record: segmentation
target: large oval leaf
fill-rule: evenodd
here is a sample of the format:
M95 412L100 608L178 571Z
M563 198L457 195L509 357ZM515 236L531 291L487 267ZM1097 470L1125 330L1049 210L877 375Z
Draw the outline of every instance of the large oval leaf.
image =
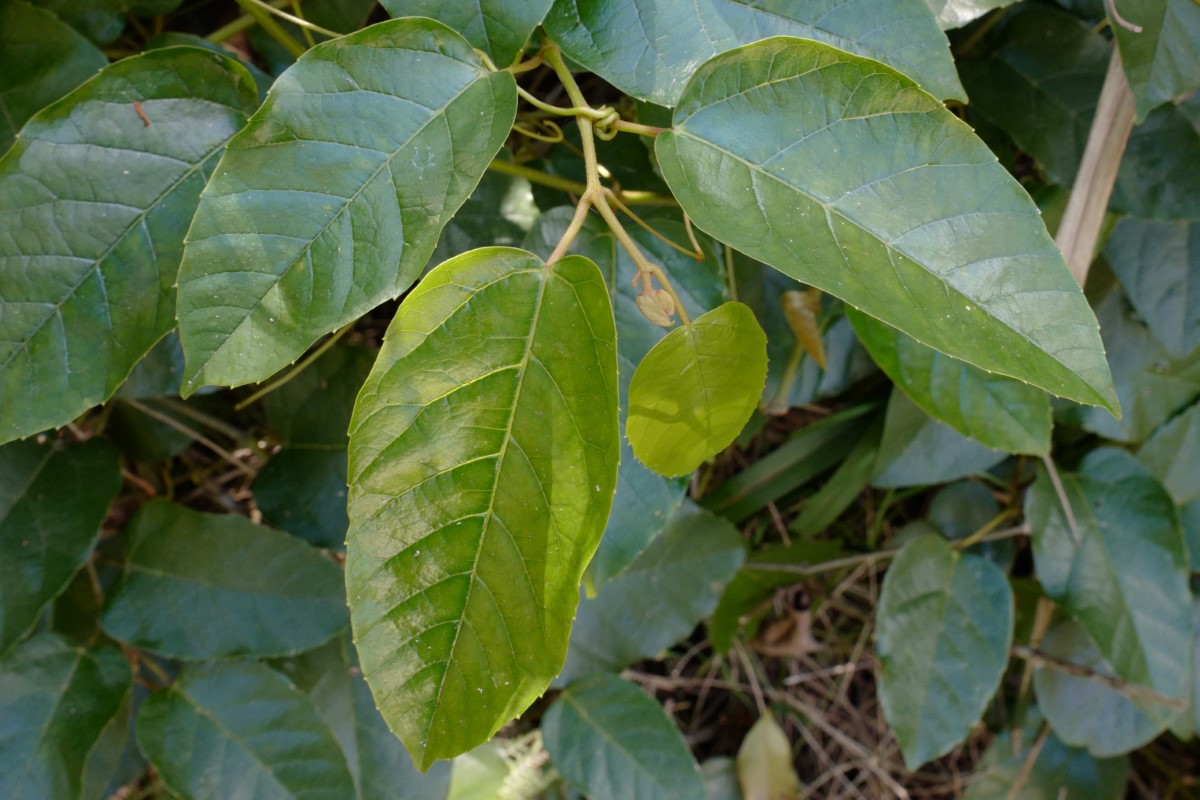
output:
M943 754L965 738L983 714L1003 675L1013 634L1013 596L1005 575L987 558L960 553L941 537L926 534L906 545L886 573L877 614L877 649L880 660L880 693L883 709L911 770Z
M258 98L250 77L233 59L192 48L167 48L119 61L34 117L25 125L17 142L0 163L0 442L61 425L112 395L137 362L174 324L174 285L184 234L210 170L229 137L241 127Z
M660 474L671 476L689 473L733 442L757 406L767 372L766 337L748 306L730 301L695 320L672 331L647 354L634 373L629 389L629 407L626 431L635 457Z
M612 311L603 279L593 262L571 255L548 267L532 254L509 248L487 248L464 254L434 269L405 300L391 324L380 356L360 395L351 427L347 590L363 671L385 718L422 768L478 745L540 695L562 667L582 573L597 545L613 499L618 457L616 346Z
M0 448L0 654L31 629L45 605L66 588L72 577L81 569L91 553L106 512L121 485L117 451L104 440L95 439L73 448L39 444L32 441L19 442Z
M550 7L552 0L468 0L382 0L382 4L392 17L419 16L436 19L458 31L473 45L488 53L499 66L509 65L520 55L531 34L542 21Z
M26 642L0 662L0 784L6 797L45 800L79 800L87 755L130 689L130 666L118 649L106 646L91 651L73 646L55 634L42 634Z
M1137 120L1143 121L1152 108L1186 94L1200 85L1200 6L1192 0L1124 0L1120 5L1121 20L1112 20L1112 30L1131 89L1134 94ZM1113 14L1116 6L1108 5L1109 15Z
M102 622L107 633L124 642L175 658L198 659L243 656L279 656L300 652L325 642L346 626L342 576L334 563L290 535L266 528L237 515L200 513L165 501L153 501L142 507L130 525L124 576L109 595Z
M186 668L175 683L145 700L137 717L137 740L140 748L172 793L191 800L224 800L251 796L265 800L342 800L355 797L355 787L338 743L311 703L288 679L261 663L215 663Z
M656 137L656 152L666 180L695 223L718 238L800 280L823 289L938 350L990 371L1015 377L1071 399L1116 409L1117 403L1094 318L1030 198L968 127L912 82L888 67L819 43L779 37L723 54L706 63L691 80L674 115L674 129Z
M200 200L180 269L178 317L187 364L187 392L205 383L240 384L263 379L300 355L315 340L407 288L425 264L444 225L468 197L508 133L515 114L515 83L510 72L490 73L461 36L434 20L411 18L386 22L312 48L277 80L262 108L231 144Z
M921 344L902 332L849 307L846 312L860 340L879 366L908 397L929 415L991 448L1012 453L1047 454L1050 446L1051 414L1049 400L1045 393L1029 384L986 372Z
M771 36L785 35L824 42L885 63L911 76L939 97L965 99L945 39L923 0L700 0L557 0L545 23L548 32L570 58L593 71L628 94L666 106L675 106L696 66L718 53Z

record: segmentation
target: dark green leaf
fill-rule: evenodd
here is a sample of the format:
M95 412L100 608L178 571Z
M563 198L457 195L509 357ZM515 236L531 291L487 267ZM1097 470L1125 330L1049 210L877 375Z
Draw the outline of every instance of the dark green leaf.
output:
M1184 506L1200 499L1200 402L1177 416L1161 427L1147 440L1138 453L1138 458L1163 485L1177 505Z
M246 662L204 664L185 668L175 683L145 700L137 718L137 739L141 749L171 792L189 800L218 800L246 796L268 800L339 800L356 797L355 786L337 741L310 701L282 675L262 664Z
M1013 629L1013 596L1006 577L993 563L981 557L960 553L939 536L929 535L917 538L904 547L886 573L877 613L876 647L880 660L879 692L884 712L911 770L943 754L968 736L998 687L1007 662Z
M470 194L510 129L515 111L515 83L510 72L490 73L461 36L433 20L413 18L386 22L312 48L276 82L266 102L231 144L200 200L180 269L178 317L188 365L188 392L203 384L239 384L261 380L299 356L312 342L407 288L427 262L443 226Z
M935 529L951 541L964 539L986 527L995 525L997 515L1001 513L1000 505L984 485L970 481L962 481L945 487L936 494L929 505L927 520ZM1000 540L973 545L967 552L977 552L986 555L1007 571L1011 567L1015 553L1012 540Z
M185 659L225 658L244 655L275 656L300 652L325 642L347 625L342 577L335 564L307 545L283 533L259 526L238 515L201 513L164 501L153 501L143 506L129 526L125 573L108 598L102 624L112 637L159 654Z
M805 500L802 513L788 525L789 531L801 538L810 539L821 533L846 511L869 485L874 474L883 429L884 415L876 413L866 425L857 442L846 454L845 458L835 471L816 493Z
M1093 315L1028 195L966 126L910 80L884 66L815 42L776 37L710 59L692 78L675 113L673 129L656 137L656 152L665 178L694 222L712 235L804 282L823 289L938 350L992 372L1008 375L1082 402L1116 408L1116 401Z
M544 716L542 728L544 741L553 763L570 785L594 800L625 800L629 798L660 798L664 800L694 800L705 797L704 781L684 739L658 703L636 687L614 676L596 675L564 692Z
M932 93L943 98L965 99L944 38L923 0L815 0L799 3L782 0L698 0L692 3L675 0L557 0L544 24L552 39L561 45L565 54L626 93L665 106L676 106L695 67L717 54L770 36L791 36L823 42L867 58L878 60L912 76Z
M117 712L130 688L130 667L119 650L108 646L90 650L74 647L54 634L42 634L24 643L0 661L0 784L6 797L45 800L78 800L87 756L103 730Z
M344 547L348 523L347 509L347 477L348 457L345 449L289 447L277 454L260 470L253 483L256 503L266 523L295 535L317 547L339 549Z
M1167 727L1172 715L1171 710L1148 699L1137 701L1095 680L1073 675L1048 667L1035 669L1033 683L1039 705L1058 738L1070 746L1084 748L1093 756L1103 758L1122 755L1148 743ZM1041 649L1048 655L1111 677L1115 675L1110 665L1099 653L1083 626L1071 621L1063 621L1052 627L1043 641ZM1190 626L1190 604L1187 608Z
M109 63L104 54L80 34L49 12L36 8L21 0L9 0L0 5L0 130L0 155L8 149L21 126L40 109L59 99Z
M732 443L757 406L767 371L766 338L748 306L731 301L676 329L655 345L638 366L629 384L629 408L626 432L635 457L659 474L671 476L687 474Z
M257 97L251 79L233 59L192 48L168 48L119 61L28 121L15 145L0 162L0 380L0 442L66 423L113 393L141 357L174 326L175 280L184 234L205 181L227 139L242 126Z
M41 610L64 589L89 558L109 505L122 485L116 449L98 438L77 446L41 445L31 441L13 443L0 448L0 654L7 650L33 627Z
M538 218L538 210L533 201L532 187L527 180L490 171L485 173L476 189L445 227L428 264L431 268L450 258L480 247L493 246L520 246ZM544 253L537 251L539 255L549 255L549 249Z
M150 350L136 365L115 393L116 397L139 399L151 397L159 397L179 394L182 384L184 365L183 353L176 331L171 331L167 336L160 340Z
M961 27L995 9L1013 4L1017 0L926 0L927 4L935 14L939 25L943 30Z
M1190 557L1191 572L1200 574L1200 500L1197 500L1179 509L1180 520Z
M571 255L548 267L528 252L506 248L476 249L433 269L399 307L376 365L361 393L351 428L347 592L363 671L386 720L421 768L479 745L541 694L563 665L582 572L600 540L615 489L618 456L616 340L611 306L601 273L588 259Z
M552 0L523 0L516 2L500 0L382 0L382 4L392 17L418 16L436 19L462 34L472 45L488 53L498 66L504 67L514 62L521 53L530 36L541 22L550 8Z
M287 383L266 396L264 403L271 427L285 445L315 448L345 449L347 442L347 432L357 395L371 369L376 353L364 347L337 344Z
M1200 221L1156 221L1125 218L1116 225L1106 243L1104 253L1130 301L1144 322L1173 357L1183 357L1200 347Z
M1184 95L1200 86L1200 5L1192 0L1122 0L1119 6L1120 19L1109 19L1111 28L1121 53L1121 61L1136 101L1136 119L1141 122L1154 107ZM1111 3L1108 8L1110 18L1116 8Z
M1003 460L1006 454L988 448L974 440L963 436L948 426L928 416L898 388L894 388L887 408L885 423L876 463L876 473L872 483L877 487L893 488L941 483L980 473Z
M198 35L173 31L166 31L151 38L146 42L145 49L149 50L177 46L186 46L199 47L223 55L236 57L250 74L256 86L260 100L264 99L275 78L259 68L247 53L212 42ZM307 6L304 13L309 13Z
M1130 137L1121 165L1110 203L1112 210L1147 219L1174 220L1200 220L1200 92L1176 104L1168 104L1150 113L1145 122L1135 128Z
M745 546L734 526L687 501L668 521L664 530L619 574L609 580L594 598L581 598L571 636L566 663L555 684L564 685L595 671L617 671L638 660L658 656L662 651L688 635L700 621L714 610L726 584L732 579L744 560Z
M1185 697L1189 676L1191 616L1187 553L1173 502L1161 485L1126 451L1103 447L1086 456L1077 475L1060 476L1072 515L1066 513L1047 473L1041 473L1026 495L1025 514L1031 528L1037 576L1048 596L1078 619L1120 677L1151 688L1169 697ZM1079 741L1060 732L1065 741L1076 745Z
M115 0L35 0L34 4L51 12L85 36L88 40L101 47L109 45L117 39L125 28L126 20L124 13L119 9Z
M1028 384L987 372L921 344L907 335L852 308L845 311L861 341L881 368L908 397L930 416L993 449L1014 453L1045 454L1050 450L1051 413L1049 400L1044 392Z
M362 27L375 6L375 0L306 0L303 4L303 12L306 19L335 32L344 33L351 33Z

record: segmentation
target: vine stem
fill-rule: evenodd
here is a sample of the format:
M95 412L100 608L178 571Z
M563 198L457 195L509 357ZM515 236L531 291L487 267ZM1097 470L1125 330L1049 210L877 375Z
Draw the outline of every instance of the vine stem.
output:
M526 179L532 183L582 196L587 190L587 185L559 176L550 174L502 159L495 159L489 164L488 169L498 173ZM623 203L629 206L642 206L673 207L678 205L674 198L652 192L623 190L619 193Z
M252 27L257 21L255 17L246 13L214 31L205 38L208 42L219 44ZM291 0L272 0L268 4L273 8L281 8L291 4Z
M306 51L305 46L298 42L283 28L276 21L271 14L280 10L261 0L236 0L239 6L267 33L274 39L295 58L300 58Z

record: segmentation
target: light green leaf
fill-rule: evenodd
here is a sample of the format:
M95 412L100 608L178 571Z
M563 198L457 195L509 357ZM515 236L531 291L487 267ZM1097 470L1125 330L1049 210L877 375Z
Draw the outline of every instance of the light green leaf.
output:
M492 800L499 797L511 772L510 764L503 754L497 741L491 740L453 759L450 764L451 774L448 792L444 800Z
M1115 6L1108 6L1111 28L1121 54L1121 61L1135 98L1136 120L1141 122L1153 108L1182 96L1200 86L1200 5L1192 0L1122 0L1119 5L1120 20L1112 18Z
M1151 112L1144 122L1134 128L1126 148L1110 202L1111 210L1147 219L1170 220L1200 220L1200 93L1195 93L1178 103L1165 105Z
M1025 724L1021 726L1020 747L1016 747L1015 737L1006 730L1001 732L987 749L970 780L963 800L996 800L1007 797L1021 774L1026 776L1020 792L1013 800L1120 800L1125 797L1125 788L1130 767L1128 758L1095 759L1084 750L1069 747L1050 732L1036 755L1031 770L1025 768L1033 744L1037 739L1042 718L1035 709L1026 715Z
M612 311L601 272L587 259L571 255L548 267L528 252L491 247L467 253L434 269L399 307L376 365L361 392L351 427L347 590L362 668L384 717L422 769L480 744L537 698L562 667L582 573L601 536L615 489L618 456L616 343Z
M40 445L32 441L12 443L0 449L0 654L5 652L34 626L42 609L65 589L90 556L108 507L121 486L117 451L104 440L94 439L76 446Z
M562 693L545 715L542 726L544 742L553 763L569 784L594 800L625 800L629 798L659 798L663 800L692 800L705 797L705 787L698 768L683 737L659 704L633 685L611 675L596 675Z
M876 646L880 661L879 690L884 713L900 745L906 765L912 770L949 751L971 732L998 687L1007 662L1013 631L1013 596L1006 577L990 560L959 552L937 535L924 535L905 545L886 573L877 614Z
M995 9L1010 5L1017 0L926 0L926 4L935 13L939 26L944 30L961 27Z
M756 408L767 373L766 338L750 309L741 303L729 302L672 331L643 358L629 384L629 407L626 431L634 456L656 472L669 476L688 474L732 443Z
M793 751L786 735L771 714L767 713L760 717L743 739L737 754L737 772L743 800L792 800L800 796L801 785L793 763Z
M930 416L993 449L1014 453L1047 454L1050 448L1051 416L1049 400L1045 393L1028 384L984 371L925 346L904 333L849 307L846 312L861 341L881 368L908 397Z
M893 388L887 410L872 485L884 488L893 488L942 483L980 473L1005 459L1004 453L990 449L974 440L963 436L945 424L930 417L897 388Z
M503 67L513 63L521 53L531 35L549 11L552 0L523 0L516 2L499 0L382 0L382 4L392 17L418 16L436 19L462 34L472 45L488 53L498 66Z
M1078 401L1116 408L1116 401L1093 315L1028 195L969 128L910 80L884 66L819 43L779 37L734 50L710 60L692 78L675 112L673 129L657 137L655 148L664 176L692 220L705 231L805 283L821 288L938 350L991 372L1009 375Z
M948 45L923 0L817 0L801 3L785 0L695 0L557 0L545 22L546 30L567 56L632 96L673 108L679 102L688 79L700 64L718 53L772 36L792 36L822 42L887 64L913 77L932 93L943 98L965 99L949 54Z
M1158 221L1127 218L1117 223L1105 245L1104 254L1139 316L1173 357L1183 357L1200 348L1200 221Z
M1174 712L1150 699L1135 700L1099 682L1048 667L1035 668L1033 683L1039 706L1059 739L1071 746L1086 749L1093 757L1106 758L1122 755L1138 748L1152 740L1168 726ZM1065 619L1049 630L1040 649L1050 656L1111 677L1117 677L1110 665L1101 655L1082 625ZM1190 652L1187 659L1181 666L1190 667ZM1185 610L1190 625L1190 605Z
M443 226L468 197L511 128L515 112L515 81L509 72L490 73L461 36L434 21L414 18L385 22L312 48L278 79L262 107L232 142L200 200L180 269L178 316L188 367L186 392L205 384L239 384L262 380L302 354L313 341L406 289L427 262Z
M1162 484L1177 505L1185 506L1200 498L1200 403L1197 403L1162 426L1147 440L1138 453L1138 458Z
M100 50L54 15L20 0L9 0L0 5L0 155L8 149L21 126L40 109L59 99L108 64L108 60Z
M118 649L106 646L91 650L74 647L55 634L40 634L11 652L0 663L0 783L6 797L45 800L79 800L86 757L107 724L116 714L131 686L129 664Z
M0 442L63 424L111 395L142 356L174 326L174 285L184 233L208 174L229 137L242 126L257 98L250 76L232 59L192 48L170 48L121 60L30 119L0 167Z
M1186 697L1190 668L1191 605L1188 584L1188 557L1173 501L1159 483L1128 452L1109 447L1092 451L1082 462L1079 474L1060 476L1072 516L1067 515L1048 475L1042 472L1026 494L1025 515L1031 529L1036 573L1047 595L1078 619L1120 677L1149 687L1169 697ZM1059 731L1064 740L1076 745L1078 741Z
M566 663L554 685L564 685L595 671L617 671L640 659L652 658L691 633L699 621L713 612L725 587L736 574L745 557L745 545L735 527L686 500L670 519L663 530L622 572L609 580L594 598L581 597L571 636Z
M205 514L158 499L142 506L129 526L124 575L108 597L102 621L105 631L118 640L174 658L191 659L286 655L312 648L330 639L347 625L342 578L336 565L314 549L288 535L255 524L238 515Z
M175 683L145 700L137 717L137 742L170 791L188 800L225 800L252 795L257 800L338 800L355 797L355 787L337 741L308 698L279 673L262 664L248 662L202 664L185 668Z
M1024 152L1032 156L1053 182L1070 188L1080 163L1111 54L1111 44L1076 16L1050 6L1024 4L1006 15L959 65L960 73L971 98L970 110L1002 128Z

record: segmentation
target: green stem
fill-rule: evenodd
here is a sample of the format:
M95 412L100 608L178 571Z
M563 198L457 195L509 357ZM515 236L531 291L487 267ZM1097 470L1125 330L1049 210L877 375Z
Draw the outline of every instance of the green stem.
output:
M256 19L248 14L243 14L210 34L205 39L210 42L219 44L256 25ZM274 8L280 8L290 4L292 0L271 0L270 5Z
M797 341L791 352L779 385L775 394L764 410L765 414L776 415L786 414L790 407L788 400L798 374L800 365L806 352L803 346Z
M275 11L274 7L256 0L235 0L238 4L269 35L294 57L299 59L307 49L284 30L264 8L270 8Z
M523 178L532 183L582 196L587 190L587 185L498 158L489 163L488 169L501 174ZM622 191L620 195L623 203L630 206L676 206L677 202L674 198L650 192L638 191Z
M354 327L355 322L351 322L331 335L319 346L311 352L290 371L278 379L264 386L245 399L235 405L235 411L240 411L291 381L325 353L341 338Z

